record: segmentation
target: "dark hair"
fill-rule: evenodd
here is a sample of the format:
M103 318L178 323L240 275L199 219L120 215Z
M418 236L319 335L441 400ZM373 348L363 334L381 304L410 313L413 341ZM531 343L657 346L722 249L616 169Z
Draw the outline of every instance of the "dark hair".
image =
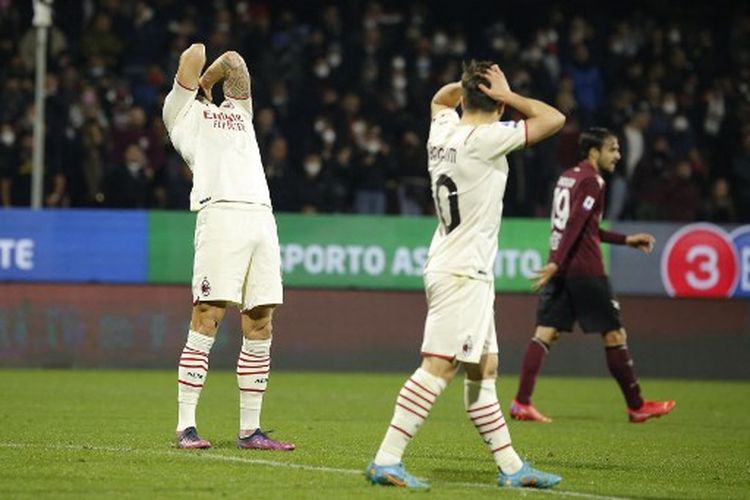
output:
M463 92L463 102L465 110L474 111L480 111L489 112L497 110L497 102L488 96L479 88L479 84L483 84L490 88L490 83L483 75L495 63L490 61L480 61L472 60L467 64L463 63L463 73L461 81Z
M608 129L601 127L590 127L582 132L579 139L579 152L582 158L587 159L590 149L601 149L606 139L610 137L616 137L615 133Z

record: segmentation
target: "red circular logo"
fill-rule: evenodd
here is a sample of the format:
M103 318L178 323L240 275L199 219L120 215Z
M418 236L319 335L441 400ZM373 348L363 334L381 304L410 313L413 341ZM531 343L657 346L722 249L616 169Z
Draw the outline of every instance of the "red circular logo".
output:
M662 279L668 293L672 296L717 297L726 297L731 294L735 286L738 274L738 266L737 257L733 246L721 228L708 224L693 224L681 229L670 238L662 255Z

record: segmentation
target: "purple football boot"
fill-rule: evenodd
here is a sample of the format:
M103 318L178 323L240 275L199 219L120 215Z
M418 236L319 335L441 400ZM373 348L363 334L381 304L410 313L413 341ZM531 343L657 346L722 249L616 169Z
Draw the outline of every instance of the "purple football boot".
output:
M292 443L288 443L275 440L269 437L258 428L252 435L243 438L238 436L237 443L237 447L241 449L269 450L280 451L293 451L296 446Z
M176 440L176 446L181 449L207 449L211 447L211 443L210 442L199 437L196 428L191 426L178 433L177 431Z

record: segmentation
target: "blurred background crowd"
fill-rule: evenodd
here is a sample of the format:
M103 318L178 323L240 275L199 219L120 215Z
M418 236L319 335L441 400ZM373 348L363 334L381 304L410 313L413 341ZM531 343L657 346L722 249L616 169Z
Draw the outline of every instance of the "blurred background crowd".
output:
M171 87L180 53L192 42L206 42L209 61L231 48L244 55L252 76L255 128L276 211L386 214L426 214L432 211L424 147L429 126L429 100L441 85L460 78L462 62L472 58L495 60L506 72L513 90L554 104L569 117L563 130L552 139L510 156L511 170L504 213L513 216L548 216L552 186L558 174L578 161L577 140L580 129L597 124L617 131L624 156L608 182L608 219L750 222L750 9L741 2L552 2L542 1L470 2L386 1L57 0L50 34L46 108L45 206L54 207L95 207L187 209L191 182L190 171L171 147L161 119L162 101ZM31 1L0 0L0 206L29 206L30 199L35 37ZM520 118L509 112L504 119Z

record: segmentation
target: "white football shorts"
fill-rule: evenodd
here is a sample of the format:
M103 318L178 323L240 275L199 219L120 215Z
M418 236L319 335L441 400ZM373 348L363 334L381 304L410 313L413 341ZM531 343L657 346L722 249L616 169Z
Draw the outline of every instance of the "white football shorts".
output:
M236 304L243 310L248 310L260 305L282 304L283 300L280 251L276 223L271 209L263 205L231 202L219 202L205 207L198 212L194 240L195 249L192 286L194 303L210 301L226 301Z
M428 309L421 351L423 355L432 355L451 360L474 364L479 362L482 354L497 354L498 350L494 318L494 304L495 294L493 282L473 279L468 277L441 273L426 273L424 278Z

